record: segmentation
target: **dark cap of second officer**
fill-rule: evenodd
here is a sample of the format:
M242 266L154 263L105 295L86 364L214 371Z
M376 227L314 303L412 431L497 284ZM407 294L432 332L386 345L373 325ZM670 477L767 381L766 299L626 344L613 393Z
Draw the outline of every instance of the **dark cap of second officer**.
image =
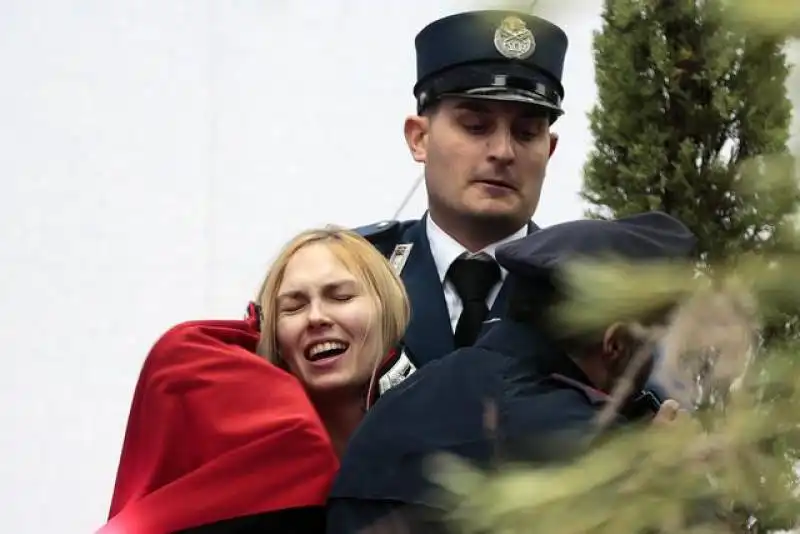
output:
M523 277L533 277L558 269L571 260L580 259L604 259L610 256L633 262L647 262L688 258L694 249L696 237L683 223L667 214L658 211L637 214L613 220L581 220L566 222L542 229L498 248L496 255L497 261L510 272Z
M559 272L568 263L574 260L603 260L611 258L621 259L633 263L646 263L686 259L690 259L696 244L696 236L680 221L662 212L648 212L612 220L581 220L566 222L542 229L498 248L495 259L512 275L513 282L516 286L509 307L510 315L536 320L547 314L547 307L557 303L563 295L557 281Z
M414 89L419 114L442 97L448 96L521 102L542 107L554 120L564 113L561 106L565 91L561 83L568 40L563 30L550 22L538 17L519 12L499 10L486 10L461 13L436 20L420 31L415 40L417 59L417 82Z

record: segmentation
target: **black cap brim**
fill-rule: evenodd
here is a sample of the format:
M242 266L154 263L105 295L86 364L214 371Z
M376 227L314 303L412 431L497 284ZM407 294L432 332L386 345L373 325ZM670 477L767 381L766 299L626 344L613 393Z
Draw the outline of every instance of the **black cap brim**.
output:
M563 92L561 84L534 68L523 64L503 62L484 62L457 66L430 77L418 83L414 89L420 109L445 96L496 101L517 102L544 108L553 116L557 117L563 114L561 103Z
M439 98L450 97L454 97L467 99L496 101L509 102L514 102L533 106L544 109L543 111L553 116L558 117L564 114L564 111L557 105L550 102L546 99L537 95L522 94L514 92L471 93L463 92L459 93L442 93Z

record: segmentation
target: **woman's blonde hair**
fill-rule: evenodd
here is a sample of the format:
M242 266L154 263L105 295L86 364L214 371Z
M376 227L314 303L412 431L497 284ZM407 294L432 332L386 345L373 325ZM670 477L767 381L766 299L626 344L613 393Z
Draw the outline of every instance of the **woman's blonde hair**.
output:
M256 300L261 310L261 333L257 353L276 365L285 368L286 364L280 356L277 343L277 293L282 283L287 265L296 252L311 244L325 244L333 255L361 282L376 302L380 329L378 337L381 351L377 358L382 358L401 340L410 319L410 305L403 283L390 264L374 246L361 236L349 230L332 226L321 229L313 229L302 232L285 245L272 265L258 293Z

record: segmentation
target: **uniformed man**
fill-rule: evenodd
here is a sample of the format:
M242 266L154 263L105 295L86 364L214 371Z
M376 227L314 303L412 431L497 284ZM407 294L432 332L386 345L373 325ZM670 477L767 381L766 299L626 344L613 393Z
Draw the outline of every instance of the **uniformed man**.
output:
M615 322L597 334L571 338L561 335L550 320L552 307L564 301L559 272L573 258L605 258L609 253L635 263L688 258L696 239L684 225L665 214L654 212L611 221L585 220L554 225L498 249L497 260L511 273L508 315L471 347L458 350L425 366L385 394L370 411L353 437L343 458L340 471L329 498L328 534L354 534L371 525L383 527L392 516L400 517L411 533L441 532L441 502L435 498L424 468L431 453L449 452L486 467L496 458L544 463L569 460L589 446L597 430L596 419L640 345L631 324ZM653 418L660 408L656 398L641 391L649 372L647 365L635 379L634 395L622 402L609 429ZM487 406L494 406L494 428L490 432L485 426ZM648 325L666 319L667 310L647 314ZM664 410L674 416L677 403L669 401Z
M428 25L416 36L417 80L413 90L418 111L404 121L405 138L413 159L423 164L429 209L420 220L386 221L356 229L384 253L401 273L411 300L412 316L404 341L414 367L422 366L460 347L471 345L484 326L501 315L506 301L505 270L494 261L496 246L526 235L538 227L530 220L538 204L547 166L559 139L550 128L561 115L564 92L561 82L568 37L560 27L532 15L508 11L473 11L445 17ZM413 371L405 361L402 374Z

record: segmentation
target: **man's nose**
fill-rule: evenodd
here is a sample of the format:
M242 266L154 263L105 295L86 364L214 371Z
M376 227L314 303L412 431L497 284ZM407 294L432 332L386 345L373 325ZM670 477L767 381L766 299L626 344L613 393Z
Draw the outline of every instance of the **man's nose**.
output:
M514 159L514 155L513 136L510 128L505 126L498 127L488 140L489 146L489 157L490 161L503 164L510 164Z

